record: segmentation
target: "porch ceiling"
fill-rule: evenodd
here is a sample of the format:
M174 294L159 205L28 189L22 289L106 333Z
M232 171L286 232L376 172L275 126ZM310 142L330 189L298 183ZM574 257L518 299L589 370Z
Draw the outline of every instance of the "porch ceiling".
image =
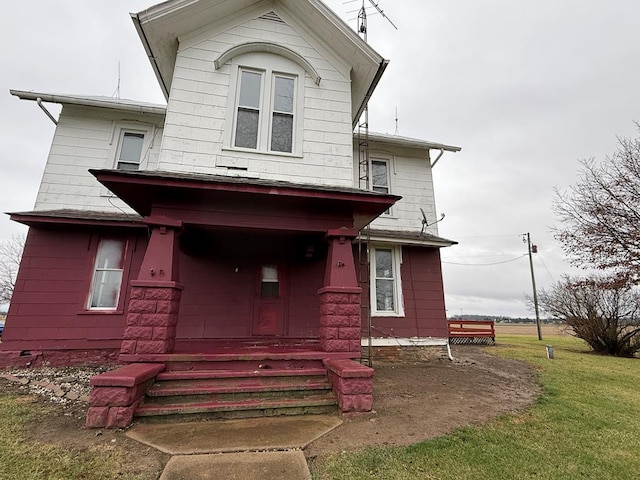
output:
M201 174L148 171L89 170L98 180L142 216L158 215L174 218L188 224L296 231L310 231L325 232L330 229L343 227L361 229L391 207L401 197L349 188L310 185L285 182Z

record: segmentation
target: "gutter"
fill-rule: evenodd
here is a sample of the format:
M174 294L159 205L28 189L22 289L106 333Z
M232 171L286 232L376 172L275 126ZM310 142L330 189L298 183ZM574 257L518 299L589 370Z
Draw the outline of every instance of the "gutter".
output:
M368 104L371 97L390 61L384 58L380 63L378 69L360 106L354 117L352 124L352 128L355 129L362 114Z
M160 71L160 68L152 51L147 37L142 26L139 14L130 13L130 15L141 40L148 58L151 64L164 96L167 101L169 100L169 91Z

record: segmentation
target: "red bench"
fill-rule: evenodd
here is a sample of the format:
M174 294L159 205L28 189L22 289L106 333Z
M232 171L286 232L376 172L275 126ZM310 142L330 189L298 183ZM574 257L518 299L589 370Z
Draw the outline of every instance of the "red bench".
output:
M449 340L450 344L484 344L495 345L495 328L494 321L455 320L448 320L448 326Z

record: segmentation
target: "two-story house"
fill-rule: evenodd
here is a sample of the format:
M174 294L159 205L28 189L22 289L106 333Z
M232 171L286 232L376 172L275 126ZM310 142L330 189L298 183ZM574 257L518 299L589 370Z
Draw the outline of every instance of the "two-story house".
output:
M416 346L444 348L448 341L439 249L455 243L438 237L431 168L444 152L456 152L460 148L390 135L353 131L388 63L319 0L170 0L131 16L168 103L164 106L112 98L11 90L20 99L63 105L33 211L11 213L11 218L30 227L0 350L1 364L67 364L120 362L143 367L132 374L138 387L173 371L200 372L196 378L229 377L234 370L242 377L283 376L287 372L327 374L343 411L371 409L370 370L355 363L365 350ZM139 406L139 395L124 406L100 398L93 398L89 425L126 424L136 414L153 414L153 404ZM191 411L214 411L216 387L205 387ZM285 403L298 397L290 392L279 405L260 403L259 409L294 407L307 411L325 404ZM352 378L369 378L368 382L348 385ZM96 381L96 388L123 387Z

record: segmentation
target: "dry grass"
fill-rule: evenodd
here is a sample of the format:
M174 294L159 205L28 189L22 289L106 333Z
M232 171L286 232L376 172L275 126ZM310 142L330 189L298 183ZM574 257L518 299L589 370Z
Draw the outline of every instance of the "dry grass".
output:
M537 329L535 324L520 324L496 323L495 326L496 335L514 335L537 336ZM550 325L542 324L541 329L543 338L550 335L557 336L570 336L565 325Z

